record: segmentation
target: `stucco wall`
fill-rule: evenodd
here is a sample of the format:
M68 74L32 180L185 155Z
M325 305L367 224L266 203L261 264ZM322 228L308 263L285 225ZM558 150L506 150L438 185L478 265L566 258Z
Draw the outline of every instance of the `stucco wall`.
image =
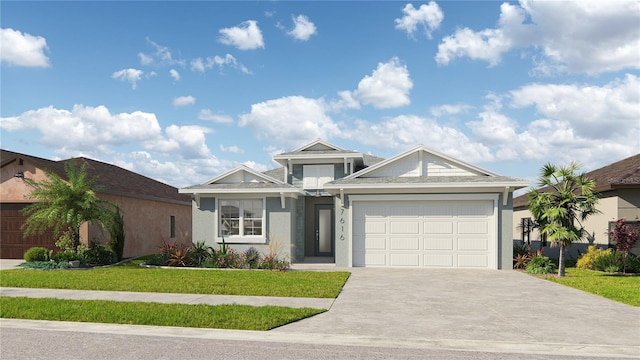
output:
M16 203L21 202L32 202L32 200L28 200L28 194L30 194L33 189L31 186L27 185L24 179L15 177L15 174L19 172L23 172L25 178L39 182L48 179L44 171L38 168L32 163L24 161L23 165L19 165L19 161L15 161L0 168L0 202L12 202Z
M104 199L118 204L123 215L125 231L124 257L132 257L158 253L159 248L163 242L171 243L176 242L187 245L191 245L191 209L189 205L178 204L106 194L100 197ZM97 240L104 243L108 240L108 233L94 226L89 232L88 238ZM175 216L175 236L171 237L170 217Z
M285 207L282 209L280 197L268 197L266 200L266 239L265 243L227 243L227 246L241 252L253 247L263 254L267 254L271 251L275 251L279 252L280 256L285 256L290 260L294 259L295 253L295 245L294 241L296 233L296 223L295 210L297 206L297 200L290 198L285 199ZM192 209L193 233L193 242L205 241L206 245L218 250L221 243L216 242L216 235L217 229L216 216L217 210L215 206L215 198L211 197L205 197L200 199L200 205L199 209L194 200Z
M497 233L499 244L498 252L497 256L498 260L498 269L513 269L513 244L511 240L513 237L513 212L512 208L513 200L513 193L508 193L507 205L503 205L503 194L499 194L498 205L498 226Z
M346 205L341 202L340 197L336 197L335 200L335 265L341 267L348 267L350 262L350 256L349 251L351 239L349 234L351 234L351 230L350 226L351 222L351 208L348 201Z

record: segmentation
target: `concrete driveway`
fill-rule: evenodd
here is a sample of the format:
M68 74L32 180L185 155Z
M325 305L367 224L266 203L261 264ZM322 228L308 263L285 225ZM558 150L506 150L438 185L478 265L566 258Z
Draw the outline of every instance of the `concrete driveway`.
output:
M299 333L310 333L327 336L354 335L386 342L422 342L444 347L494 350L498 349L564 353L579 353L607 355L640 356L640 308L636 308L514 271L443 270L423 269L362 269L356 268L331 309L326 313L272 330L276 332Z

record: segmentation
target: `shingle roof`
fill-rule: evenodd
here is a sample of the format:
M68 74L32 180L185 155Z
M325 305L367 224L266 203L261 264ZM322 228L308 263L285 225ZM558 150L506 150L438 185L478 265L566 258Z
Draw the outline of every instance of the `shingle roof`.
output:
M237 189L241 190L262 189L266 190L273 189L293 189L298 190L297 188L291 185L287 184L280 184L264 182L242 182L240 183L223 183L205 184L195 185L183 188L182 190L226 190Z
M96 185L104 188L101 192L105 194L117 195L141 198L152 200L175 202L187 204L192 203L188 195L179 194L177 188L171 186L117 166L95 160L82 157L56 161L49 160L28 155L5 150L1 150L1 159L2 165L16 158L21 158L35 163L41 168L48 168L63 179L67 177L64 169L66 162L75 161L87 164L87 174L89 178L97 177Z
M598 169L585 173L585 176L596 181L596 186L595 190L598 192L604 192L613 190L619 188L627 187L640 188L640 153L630 157L613 163ZM527 196L528 195L524 194L514 199L513 208L526 206ZM542 188L541 192L548 188Z

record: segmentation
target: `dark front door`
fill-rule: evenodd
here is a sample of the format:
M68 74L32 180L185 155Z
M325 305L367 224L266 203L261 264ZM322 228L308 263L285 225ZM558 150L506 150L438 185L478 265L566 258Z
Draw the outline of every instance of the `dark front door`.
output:
M327 204L317 204L315 207L315 251L315 256L325 256L334 257L334 226L333 205Z

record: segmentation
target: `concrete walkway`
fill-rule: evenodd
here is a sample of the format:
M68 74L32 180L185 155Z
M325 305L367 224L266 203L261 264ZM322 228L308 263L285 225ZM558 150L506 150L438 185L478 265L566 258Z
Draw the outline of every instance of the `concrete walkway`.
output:
M127 331L132 334L164 336L214 337L226 339L368 346L423 347L503 352L548 354L614 358L640 358L640 309L514 271L443 270L433 269L343 269L321 265L317 270L347 270L353 272L338 299L312 299L176 294L1 288L0 295L12 296L57 297L72 299L109 299L121 301L144 301L218 304L226 303L326 308L328 312L265 332L244 332L238 331L127 326L94 324L90 327L107 332ZM1 319L0 327L76 328L86 332L87 324L35 322ZM306 264L305 269L317 269Z

